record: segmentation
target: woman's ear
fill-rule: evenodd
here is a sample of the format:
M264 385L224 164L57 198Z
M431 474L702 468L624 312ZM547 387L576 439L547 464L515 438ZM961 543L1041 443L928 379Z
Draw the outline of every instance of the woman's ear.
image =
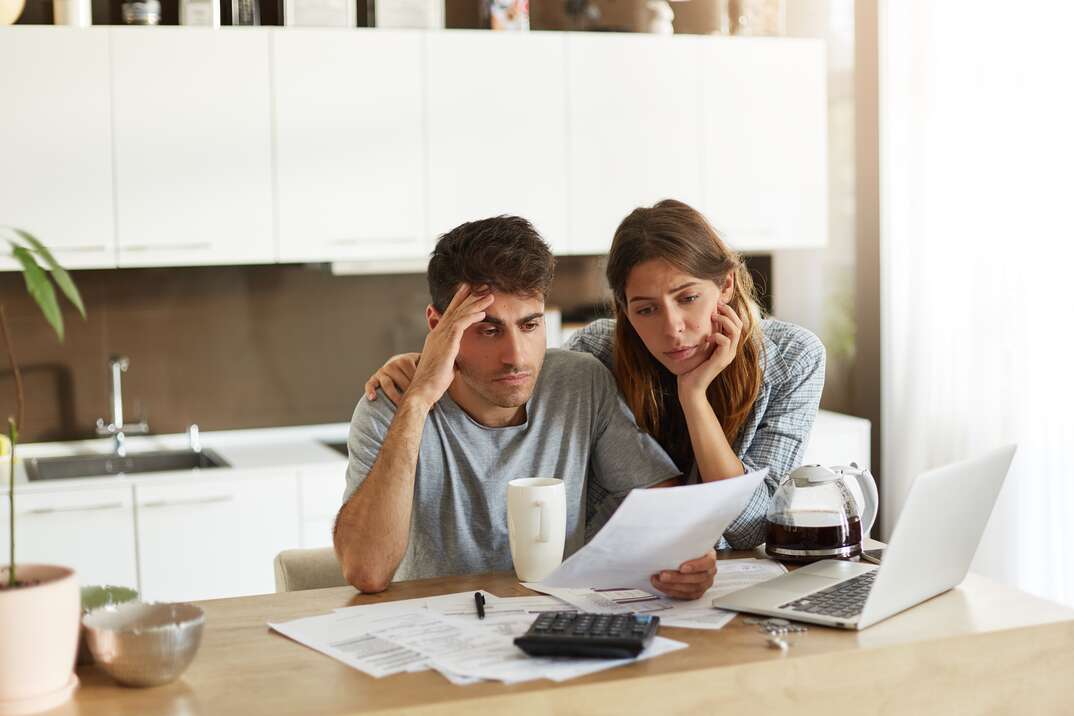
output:
M734 272L729 272L725 278L721 287L719 299L723 303L729 303L734 295Z

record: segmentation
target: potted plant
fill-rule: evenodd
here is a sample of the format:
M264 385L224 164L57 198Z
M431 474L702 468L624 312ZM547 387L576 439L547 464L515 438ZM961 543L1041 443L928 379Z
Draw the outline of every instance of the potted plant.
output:
M10 562L0 572L0 715L31 713L53 707L67 700L78 684L74 667L79 635L80 599L77 579L73 570L60 566L36 564L15 565L15 459L19 430L23 424L24 399L20 374L4 306L0 302L0 335L15 381L15 416L8 416L6 429L10 440L8 459ZM2 226L3 237L10 246L12 257L18 262L27 290L62 343L64 335L62 315L55 288L59 288L85 319L84 307L74 282L43 244L27 232Z

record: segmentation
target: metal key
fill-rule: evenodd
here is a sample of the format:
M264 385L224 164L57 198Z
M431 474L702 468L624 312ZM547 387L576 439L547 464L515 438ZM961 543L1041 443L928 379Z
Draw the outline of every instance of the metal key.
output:
M787 640L779 636L769 636L767 640L768 645L772 648L777 648L782 652L786 652L789 650L790 644Z

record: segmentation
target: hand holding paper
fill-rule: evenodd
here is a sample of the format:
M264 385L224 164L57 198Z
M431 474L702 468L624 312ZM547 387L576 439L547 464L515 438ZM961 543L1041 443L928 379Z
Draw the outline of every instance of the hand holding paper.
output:
M683 563L678 570L664 570L650 577L653 588L668 596L678 599L691 600L700 598L713 584L717 570L715 549L711 549L701 557Z

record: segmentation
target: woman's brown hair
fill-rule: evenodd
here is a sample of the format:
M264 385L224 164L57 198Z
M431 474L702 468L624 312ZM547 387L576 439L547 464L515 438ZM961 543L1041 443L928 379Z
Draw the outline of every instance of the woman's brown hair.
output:
M688 275L713 281L722 288L728 274L734 273L733 292L729 305L738 313L744 324L736 356L708 387L707 395L729 442L733 445L749 415L762 385L762 345L759 326L761 315L755 296L753 281L742 259L727 247L716 231L700 212L682 202L668 199L648 208L637 208L623 220L617 229L610 249L606 274L615 299L616 326L613 351L613 370L619 387L641 428L654 436L684 471L694 459L684 416L678 401L674 376L651 355L627 317L626 284L633 267L650 260L662 259Z

